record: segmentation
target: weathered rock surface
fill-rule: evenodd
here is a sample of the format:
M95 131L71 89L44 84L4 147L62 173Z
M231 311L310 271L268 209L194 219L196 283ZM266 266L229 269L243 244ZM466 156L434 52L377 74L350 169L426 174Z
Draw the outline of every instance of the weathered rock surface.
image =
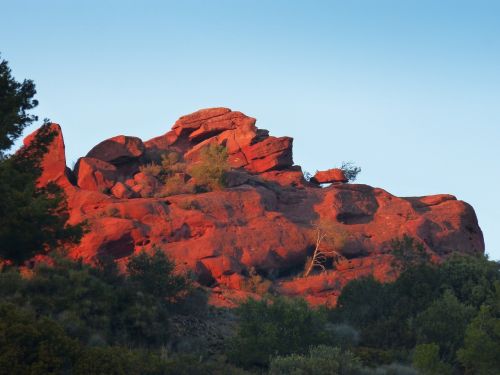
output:
M349 182L345 175L345 174L341 169L337 168L333 168L325 171L320 171L316 172L314 176L311 178L311 182L316 183L322 184L329 183L344 183Z
M212 289L212 304L225 305L261 290L262 279L274 290L285 295L301 295L312 303L334 305L342 287L352 279L371 274L381 280L390 280L396 276L391 268L391 241L406 234L416 238L436 260L456 252L471 254L484 252L483 236L472 207L450 195L402 198L394 196L382 189L360 184L345 184L345 177L336 168L315 175L316 183L335 183L326 188L305 181L300 167L293 165L291 137L270 137L268 132L257 129L253 118L226 108L211 108L181 117L166 134L143 143L139 138L120 136L102 142L81 159L75 171L78 180L74 186L67 177L62 134L58 125L52 125L59 132L43 162L44 173L39 183L57 182L67 191L71 223L87 220L91 228L80 244L71 250L70 255L92 262L103 254L111 255L121 262L134 253L156 246L162 248L179 265L179 271L188 270L196 273L199 283ZM203 147L212 143L226 145L228 159L233 168L227 179L228 187L223 190L196 194L181 194L159 197L153 193L161 183L157 178L138 171L140 165L155 161L164 153L174 151L180 154L182 163L196 163ZM313 250L316 224L328 228L328 235L334 238L332 247L344 257L340 263L324 272L314 272L308 277L301 277L307 257Z
M77 180L77 184L81 189L103 191L111 189L114 185L117 178L117 170L114 165L105 161L89 157L84 157L79 159L75 167L75 173Z
M88 152L87 157L94 158L114 164L123 164L136 159L143 155L145 148L144 144L139 138L120 135L104 141L97 145Z

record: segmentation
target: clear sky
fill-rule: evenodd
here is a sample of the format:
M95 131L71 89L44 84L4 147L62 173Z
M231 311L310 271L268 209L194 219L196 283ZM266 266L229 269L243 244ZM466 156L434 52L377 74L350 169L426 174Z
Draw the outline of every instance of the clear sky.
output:
M40 104L37 113L63 125L69 166L100 140L120 134L133 135L146 139L165 133L178 117L204 107L225 106L257 118L259 127L269 129L272 135L294 137L294 161L310 172L339 165L344 160L352 160L363 169L357 181L383 188L396 195L407 196L449 193L474 205L486 240L487 251L493 259L500 259L500 146L500 1L420 0L358 0L340 1L246 0L110 1L0 0L0 51L10 64L17 79L28 77L36 82Z

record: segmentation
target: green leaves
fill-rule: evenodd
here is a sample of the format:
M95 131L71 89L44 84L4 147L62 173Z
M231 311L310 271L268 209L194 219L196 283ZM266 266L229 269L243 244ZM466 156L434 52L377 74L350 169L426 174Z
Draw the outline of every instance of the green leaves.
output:
M465 334L464 347L458 351L458 358L461 364L471 373L482 375L489 375L498 374L500 366L500 282L495 283L495 295L489 300L487 304L482 305L477 315L468 326Z
M34 83L30 80L25 80L21 83L16 81L12 75L7 61L2 59L0 54L0 157L6 151L11 148L15 140L21 135L23 130L33 122L37 120L37 116L28 114L28 111L34 108L38 105L38 101L33 99L36 92Z
M239 318L238 333L230 343L229 350L229 357L232 362L248 367L257 366L267 366L272 355L285 355L293 353L305 353L311 345L327 344L332 340L328 333L326 315L323 310L312 310L304 300L294 299L277 298L272 300L263 300L259 301L249 300L241 305L237 311Z
M189 170L189 174L194 177L197 185L208 190L217 190L222 189L225 185L225 178L226 172L230 169L227 160L227 149L223 146L215 144L211 144L201 149L200 162L192 166Z
M153 254L149 255L143 252L131 257L127 265L127 270L129 277L129 282L137 289L160 298L164 298L168 300L176 300L181 298L180 293L187 290L189 286L187 279L174 273L175 264L167 258L164 252L159 249L153 249Z
M449 364L445 363L440 360L440 347L434 343L429 344L424 344L418 345L415 349L413 356L413 364L416 369L423 375L449 375L453 374L453 369Z

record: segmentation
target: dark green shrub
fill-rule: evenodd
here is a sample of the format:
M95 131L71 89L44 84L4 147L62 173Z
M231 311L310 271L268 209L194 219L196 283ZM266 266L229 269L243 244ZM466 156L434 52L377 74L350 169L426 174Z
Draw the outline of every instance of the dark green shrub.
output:
M459 361L466 369L468 373L482 375L490 375L497 374L500 367L500 330L500 282L496 282L495 287L496 291L494 296L485 304L480 309L475 318L471 321L466 330L463 348L460 349L457 354Z
M438 344L432 343L424 344L418 345L415 349L413 356L413 366L423 375L449 375L453 374L453 369L449 364L445 363L440 360L440 349Z
M442 285L441 289L450 289L461 303L472 306L478 309L488 300L495 297L495 283L500 280L500 263L496 261L491 261L485 256L469 256L456 254L445 262L439 267L439 278Z
M310 347L308 354L292 354L288 356L278 356L273 358L270 363L269 375L333 375L337 374L348 375L354 375L358 374L361 368L361 363L351 351L341 351L339 347L322 346Z
M79 353L79 345L77 341L69 338L61 327L49 318L36 319L33 313L8 303L0 303L0 374L35 374L63 373L69 370Z
M74 364L72 374L77 375L101 374L112 375L156 375L167 374L167 363L154 353L140 350L132 350L126 347L107 346L109 347L91 347L83 349Z
M137 290L141 290L143 293L150 294L156 297L163 298L172 301L182 298L182 293L187 291L189 284L188 280L183 276L175 274L175 263L169 260L162 250L154 248L152 254L150 255L143 251L137 255L131 256L127 265L128 280Z
M237 334L230 342L228 353L229 359L234 363L245 367L260 366L267 366L271 356L284 355L295 353L305 353L310 346L328 344L331 340L326 327L327 322L326 315L323 311L311 309L305 301L300 299L294 299L276 298L276 299L259 301L249 300L241 305L236 311L239 318L239 324Z
M442 297L436 300L425 310L417 316L414 322L418 343L432 343L437 345L440 349L439 358L443 358L448 362L453 362L455 358L455 353L462 345L466 327L468 323L474 315L474 311L471 307L467 307L459 302L456 298L450 291L446 291Z

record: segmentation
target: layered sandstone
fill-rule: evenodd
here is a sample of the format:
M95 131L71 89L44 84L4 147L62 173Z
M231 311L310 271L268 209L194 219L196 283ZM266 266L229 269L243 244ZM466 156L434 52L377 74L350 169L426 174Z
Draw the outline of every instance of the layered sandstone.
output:
M44 171L39 184L55 181L67 192L71 223L87 220L89 228L81 243L70 251L71 255L92 262L102 255L110 255L122 263L132 254L155 247L160 248L176 261L180 272L188 270L196 275L197 281L212 291L211 303L226 305L266 288L277 293L302 296L315 304L334 304L341 289L348 281L361 276L373 275L380 280L389 280L395 276L391 266L391 241L408 234L421 242L436 261L456 252L471 254L484 252L483 236L472 207L450 195L404 198L395 196L382 189L360 184L347 184L342 171L333 169L315 176L316 184L305 181L300 166L293 165L292 138L269 136L268 130L257 129L255 119L226 108L210 108L181 117L166 134L144 142L137 137L119 136L101 142L79 160L73 171L67 170L62 132L58 125L51 125L58 133L43 162ZM156 161L163 155L174 152L181 156L179 161L188 165L198 162L201 149L210 144L225 145L232 170L227 174L227 187L223 190L194 194L157 195L162 183L160 179L140 172L140 166ZM326 272L317 271L306 277L302 276L306 260L313 250L317 225L329 227L328 234L336 240L324 244L343 255L339 264L328 263ZM179 172L176 177L189 186L190 176ZM317 183L334 183L322 189Z

